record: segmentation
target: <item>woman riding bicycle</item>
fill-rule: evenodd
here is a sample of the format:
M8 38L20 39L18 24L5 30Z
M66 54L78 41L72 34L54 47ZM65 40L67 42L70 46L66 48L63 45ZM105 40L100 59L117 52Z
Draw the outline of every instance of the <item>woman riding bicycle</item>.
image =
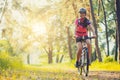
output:
M76 19L75 22L75 27L76 25L75 30L75 34L77 46L77 58L75 66L78 67L79 67L81 62L80 61L82 50L82 44L81 41L83 36L86 40L87 46L88 48L89 58L90 60L91 55L90 57L91 53L91 44L89 39L87 39L88 35L88 31L87 28L90 28L92 30L93 36L93 37L97 37L96 36L94 28L91 23L86 17L86 9L85 8L81 8L79 11L80 15L80 18Z

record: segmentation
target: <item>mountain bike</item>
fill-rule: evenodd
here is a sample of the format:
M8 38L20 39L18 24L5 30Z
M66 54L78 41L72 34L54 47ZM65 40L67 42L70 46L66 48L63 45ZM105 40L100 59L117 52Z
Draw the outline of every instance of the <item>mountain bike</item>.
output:
M80 59L80 64L79 62L80 66L78 68L78 72L81 76L82 74L83 71L84 73L85 74L83 75L88 76L89 68L89 63L90 65L89 61L90 63L89 59L89 55L87 46L85 37L82 37L81 42L83 47L82 50L81 58ZM95 37L89 37L86 39L90 39L90 40L94 38Z

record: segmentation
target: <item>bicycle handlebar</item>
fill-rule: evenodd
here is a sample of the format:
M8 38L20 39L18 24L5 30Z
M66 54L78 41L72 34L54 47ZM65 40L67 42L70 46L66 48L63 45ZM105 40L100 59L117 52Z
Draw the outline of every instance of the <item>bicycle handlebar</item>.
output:
M96 38L93 36L91 37L81 37L82 40L91 39L89 40L94 39Z
M92 37L88 37L87 39L95 39L95 37L93 35Z

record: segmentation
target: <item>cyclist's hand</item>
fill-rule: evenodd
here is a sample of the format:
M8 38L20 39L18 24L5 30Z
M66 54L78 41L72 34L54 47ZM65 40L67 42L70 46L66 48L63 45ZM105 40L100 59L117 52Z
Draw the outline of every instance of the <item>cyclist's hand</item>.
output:
M75 34L74 37L75 38L76 38Z
M93 35L94 38L96 38L96 35Z

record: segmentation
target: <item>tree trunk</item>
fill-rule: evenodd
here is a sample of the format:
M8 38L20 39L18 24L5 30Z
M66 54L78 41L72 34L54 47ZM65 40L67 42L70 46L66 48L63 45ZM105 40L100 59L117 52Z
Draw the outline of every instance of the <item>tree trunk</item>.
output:
M49 48L48 57L48 63L51 64L53 62L52 57L52 50L53 49Z
M116 62L118 58L118 29L117 18L116 20L117 15L116 14L114 18L116 25L116 31L115 44L115 55L114 58ZM114 12L116 12L116 3L114 3L115 5Z
M59 61L59 54L57 54L56 57L56 63L60 62Z
M27 54L27 64L30 64L30 54Z
M59 62L61 63L63 59L64 55L62 53L62 55Z
M68 42L68 48L69 54L71 61L73 59L72 54L71 43L70 34L69 27L65 27L67 28L67 32Z
M98 55L99 62L102 62L101 54L98 44L99 46L98 41L98 34L97 27L96 20L94 16L94 10L92 4L92 0L89 0L91 9L91 16L92 14L93 23L95 28L96 38L95 40L96 52Z
M7 29L3 29L2 32L2 38L5 38L6 30Z
M53 52L53 47L51 43L49 43L49 48L47 50L45 47L43 48L47 54L48 56L48 64L51 64L53 61L52 57L54 56L52 56Z
M5 0L5 2L1 12L0 19L0 23L1 23L3 15L5 11L6 3L7 5L7 0Z
M109 53L109 46L108 33L108 28L106 18L106 13L104 5L103 0L101 0L104 13L104 20L105 24L106 36L107 48L107 56L111 55Z
M92 55L91 61L95 61L97 58L96 51L95 49Z
M117 28L118 32L118 36L116 37L118 37L118 41L119 53L119 58L118 62L120 63L120 0L116 0L116 12L117 16L118 28L117 26L118 30Z
M118 39L117 35L118 36L117 32L118 32L116 27L116 34L115 45L116 43L115 52L115 61L117 61L118 53Z

